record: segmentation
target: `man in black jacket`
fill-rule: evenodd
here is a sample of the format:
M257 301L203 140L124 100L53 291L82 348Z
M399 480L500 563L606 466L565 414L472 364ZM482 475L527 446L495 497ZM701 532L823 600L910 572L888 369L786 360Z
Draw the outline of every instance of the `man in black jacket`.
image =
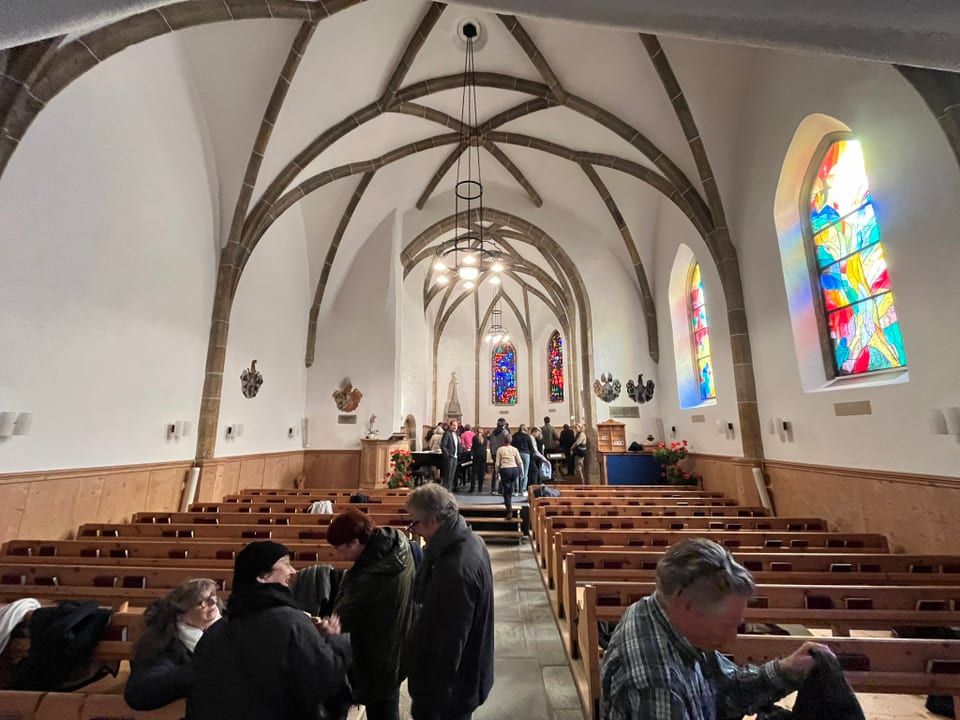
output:
M443 465L441 481L446 488L452 491L454 487L458 466L459 455L462 449L459 437L459 422L456 420L451 420L447 430L442 437L440 446L443 459Z
M296 572L291 565L287 548L277 543L265 541L248 544L236 557L232 587L226 617L207 630L196 647L194 660L198 680L188 701L187 720L320 720L327 717L323 704L343 691L350 662L350 643L348 637L338 635L339 629L337 620L328 621L319 629L296 604L289 587Z
M428 541L424 558L414 583L414 624L405 655L413 720L469 720L475 709L485 702L493 683L494 663L494 617L492 572L488 552L482 539L472 532L460 515L454 495L432 483L416 489L409 494L405 505L412 521L411 527Z
M564 424L559 436L559 441L560 449L564 456L566 461L566 475L570 476L574 474L574 457L572 453L572 445L577 435L568 424Z

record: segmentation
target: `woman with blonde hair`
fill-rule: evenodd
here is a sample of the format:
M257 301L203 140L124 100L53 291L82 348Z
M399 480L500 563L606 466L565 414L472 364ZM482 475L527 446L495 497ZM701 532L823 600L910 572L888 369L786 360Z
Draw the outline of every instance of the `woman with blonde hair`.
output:
M189 695L194 685L193 651L205 630L220 619L224 605L216 593L216 584L213 580L201 578L190 580L169 592L165 597L154 600L143 613L144 631L136 645L131 663L131 672L124 691L124 698L131 708L142 711L157 709Z
M575 466L575 474L581 484L586 484L584 473L584 463L587 453L588 448L584 425L579 423L573 427L576 434L571 451L574 458Z

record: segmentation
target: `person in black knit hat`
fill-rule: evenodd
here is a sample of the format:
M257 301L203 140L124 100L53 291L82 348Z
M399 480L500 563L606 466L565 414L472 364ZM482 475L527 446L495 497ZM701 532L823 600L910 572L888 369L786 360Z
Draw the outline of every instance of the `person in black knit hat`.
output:
M339 621L334 617L317 624L296 605L289 587L296 573L285 546L269 541L250 543L237 555L226 617L212 626L197 644L194 657L197 680L187 706L187 720L322 720L330 715L323 704L338 696L343 697L351 656L349 637L340 634Z

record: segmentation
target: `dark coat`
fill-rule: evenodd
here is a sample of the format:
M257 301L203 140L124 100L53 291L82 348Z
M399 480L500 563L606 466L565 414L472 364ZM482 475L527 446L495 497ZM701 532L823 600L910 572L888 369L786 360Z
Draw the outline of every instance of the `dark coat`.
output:
M534 446L532 437L529 434L519 431L512 435L511 444L521 453L532 455L534 451Z
M67 600L54 607L41 608L34 611L29 622L30 644L29 654L14 667L10 687L17 690L69 692L103 676L102 663L92 659L95 647L102 638L111 618L111 611L100 607L96 600L80 601ZM111 672L116 676L116 668Z
M124 689L124 699L133 710L144 711L154 710L188 696L192 690L195 679L193 656L178 638L174 636L166 648L154 655L148 656L139 653L131 662L131 672Z
M357 700L364 704L382 700L396 690L401 682L400 661L412 618L412 589L415 570L408 539L395 528L376 528L353 567L344 575L333 611L340 616L342 631L350 633L353 655L351 678Z
M562 451L565 454L569 453L575 439L576 435L572 429L568 428L561 430L559 437L559 444Z
M857 720L864 720L865 716L853 691L846 680L838 659L831 654L811 651L815 661L815 666L804 681L798 692L792 710L775 707L757 714L758 720Z
M489 557L484 541L471 531L462 517L458 516L441 527L427 545L423 564L417 574L414 586L414 623L406 655L409 692L412 700L411 712L414 720L446 720L470 714L485 701L493 684L494 668L494 611L492 574Z
M234 590L229 600L227 615L206 631L195 649L196 683L187 704L187 720L318 720L324 717L323 703L343 689L350 660L350 641L345 635L323 638L308 616L297 607L288 588L278 584L261 584Z
M462 448L459 438L459 435L455 432L449 430L441 437L441 451L444 457L454 459L458 458L459 453Z

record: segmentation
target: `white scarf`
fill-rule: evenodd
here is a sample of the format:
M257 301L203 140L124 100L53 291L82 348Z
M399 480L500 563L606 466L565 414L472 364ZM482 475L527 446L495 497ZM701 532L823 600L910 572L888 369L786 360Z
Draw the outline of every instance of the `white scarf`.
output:
M196 646L203 634L203 630L181 622L177 624L177 631L179 639L186 647L192 655Z

